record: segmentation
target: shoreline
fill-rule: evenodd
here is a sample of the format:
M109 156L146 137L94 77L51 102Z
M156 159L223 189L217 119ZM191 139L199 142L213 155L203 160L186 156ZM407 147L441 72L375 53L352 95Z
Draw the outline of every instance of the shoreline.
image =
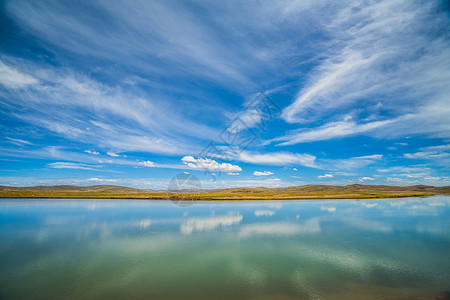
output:
M274 193L258 195L258 193L252 194L239 194L239 195L215 193L120 193L98 192L94 193L88 192L0 192L0 198L27 199L25 198L58 199L118 199L141 200L194 201L247 201L252 200L256 201L267 200L322 200L326 199L330 200L351 199L357 200L372 199L391 199L400 198L423 197L442 195L448 195L448 193L422 193L418 192L404 193L349 193L351 194L338 193L334 194L330 193Z

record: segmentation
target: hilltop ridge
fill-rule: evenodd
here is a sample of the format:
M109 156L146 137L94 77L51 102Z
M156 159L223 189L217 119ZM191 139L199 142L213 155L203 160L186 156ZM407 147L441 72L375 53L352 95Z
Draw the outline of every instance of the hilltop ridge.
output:
M245 187L209 190L205 190L196 192L188 191L158 191L146 190L114 185L74 186L68 185L18 187L0 186L0 198L92 198L105 199L109 198L120 199L154 199L167 200L171 199L218 200L259 200L282 199L336 199L351 198L355 199L378 198L390 198L420 196L428 196L442 194L450 194L450 186L437 187L424 185L406 186L405 187L382 185L369 185L354 184L345 186L323 185L307 185L277 188L255 187Z

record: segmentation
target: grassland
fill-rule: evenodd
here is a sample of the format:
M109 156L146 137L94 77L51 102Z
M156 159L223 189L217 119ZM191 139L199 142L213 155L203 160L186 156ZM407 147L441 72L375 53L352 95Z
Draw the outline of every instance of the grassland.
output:
M0 198L64 198L105 199L132 199L155 200L194 200L198 201L217 200L283 200L306 199L356 199L391 198L429 196L441 194L450 194L450 187L436 187L423 185L404 187L377 185L361 185L356 184L345 186L310 185L280 188L239 188L215 190L210 190L195 192L172 192L152 191L142 190L126 187L110 185L102 185L85 187L69 186L48 186L26 187L12 187L0 186Z

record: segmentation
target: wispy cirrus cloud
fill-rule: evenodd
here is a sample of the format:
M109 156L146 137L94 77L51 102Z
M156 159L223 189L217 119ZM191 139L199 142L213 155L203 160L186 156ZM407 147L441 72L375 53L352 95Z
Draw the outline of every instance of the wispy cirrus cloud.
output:
M329 123L314 129L306 129L293 131L284 136L271 140L274 141L282 141L284 142L277 144L281 146L294 145L300 143L319 141L345 137L359 134L374 130L394 122L394 120L375 121L362 124L358 124L351 120L351 116L347 116L343 121Z
M432 12L439 9L439 4L435 1L426 6L419 2L389 1L365 3L343 2L336 9L335 18L327 24L326 29L331 38L321 60L308 77L307 82L299 92L294 102L283 111L283 118L290 123L314 124L313 129L309 128L286 135L278 139L285 145L340 137L358 134L366 134L384 137L423 133L441 137L448 136L450 125L447 117L450 107L447 96L450 91L446 83L450 78L450 43L444 32L449 23L447 18L436 18ZM352 121L335 121L343 118L351 112Z
M52 67L44 67L12 58L8 58L10 65L7 67L24 77L35 77L39 80L19 90L11 88L0 91L0 95L11 100L10 104L13 111L11 115L18 119L50 131L65 138L95 144L99 147L105 148L109 147L119 151L142 151L146 152L174 154L198 148L192 140L200 140L216 134L215 130L205 125L186 119L179 114L177 110L164 105L155 105L155 100L151 96L145 97L140 96L138 91L125 91L119 87L113 87L69 70L59 70Z
M353 170L357 169L362 168L375 163L379 161L384 157L380 154L371 155L340 159L321 159L321 168L331 170Z
M316 180L318 171L335 176L329 183L357 182L368 174L379 182L389 177L428 183L444 184L449 162L448 150L426 147L431 141L445 145L450 137L450 87L450 49L448 9L439 0L423 1L384 0L364 2L323 0L218 2L214 3L169 1L162 2L90 1L89 3L20 0L4 3L2 12L10 21L5 23L9 34L0 46L4 52L0 59L0 129L5 137L0 143L0 160L15 159L31 161L30 165L43 165L50 173L49 161L78 163L101 170L132 172L144 162L153 169L139 168L138 173L147 171L158 178L166 176L164 169L180 170L214 168L236 176L224 176L208 186L277 186L299 184L286 181L288 167L298 169L305 184ZM236 145L236 149L226 149L229 159L211 156L212 161L195 157L180 162L179 158L201 152L209 142L221 143L219 135L237 115L247 124L233 129L229 134L255 129L260 140L248 146ZM254 109L241 110L263 89L271 95L283 113L260 126L264 116ZM415 164L426 164L427 170L381 172L375 175L374 170L391 168L405 162L408 167L413 159ZM250 163L260 170L272 170L281 178L254 177ZM347 137L352 147L333 147Z
M209 20L222 19L227 17L226 11L231 7L216 3L213 7L198 3L200 11L185 3L172 1L158 3L148 2L137 2L123 10L124 3L117 2L105 4L98 1L91 2L89 6L84 5L55 3L45 1L38 5L31 1L23 1L19 4L9 3L6 7L7 11L23 24L24 29L33 32L50 43L82 56L94 56L106 61L127 60L132 68L165 77L190 75L222 81L251 83L247 74L255 71L257 65L249 62L259 60L251 44L234 45L223 41L239 38L233 30L220 22L215 22L214 26L206 26L205 21L198 16L205 11L217 17ZM109 28L109 34L105 35L101 28ZM74 9L81 13L74 14ZM171 71L178 69L178 74Z
M436 166L442 166L447 167L450 163L450 145L440 145L436 146L423 147L418 151L413 153L405 153L403 156L408 159L428 162L432 162Z
M85 164L76 163L68 162L54 162L56 163L52 163L48 164L49 167L57 169L71 169L90 170L96 170L93 166Z
M30 142L22 139L13 138L9 137L5 137L7 141L8 140L11 143L19 146L24 145L32 145L34 144Z
M6 65L0 61L0 84L7 88L15 89L27 87L27 86L37 84L38 80L32 76L23 73L16 69Z
M267 165L283 165L281 166L290 165L296 165L294 164L310 167L316 167L315 163L316 157L312 155L308 154L303 154L287 152L278 152L260 153L247 151L243 151L239 153L238 158L241 161L254 164Z

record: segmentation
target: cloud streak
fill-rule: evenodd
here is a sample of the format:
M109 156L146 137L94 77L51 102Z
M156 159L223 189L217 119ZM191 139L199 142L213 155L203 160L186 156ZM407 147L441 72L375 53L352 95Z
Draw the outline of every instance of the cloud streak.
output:
M60 169L71 169L90 170L96 170L91 166L84 164L68 162L54 162L56 163L51 163L47 165L51 168Z
M345 0L336 11L335 18L325 26L331 38L323 58L308 76L306 85L299 91L296 100L283 111L283 118L290 123L312 124L323 123L318 127L313 129L299 130L276 140L283 141L282 145L291 145L304 142L322 140L359 134L387 137L409 134L426 133L441 137L448 137L449 119L444 117L449 111L450 107L447 95L450 91L446 83L450 78L450 44L448 39L443 33L450 23L446 17L436 17L432 12L439 9L437 2L432 2L425 6L420 2L409 2L390 0L367 3L351 3ZM352 117L351 121L343 118L350 113Z

